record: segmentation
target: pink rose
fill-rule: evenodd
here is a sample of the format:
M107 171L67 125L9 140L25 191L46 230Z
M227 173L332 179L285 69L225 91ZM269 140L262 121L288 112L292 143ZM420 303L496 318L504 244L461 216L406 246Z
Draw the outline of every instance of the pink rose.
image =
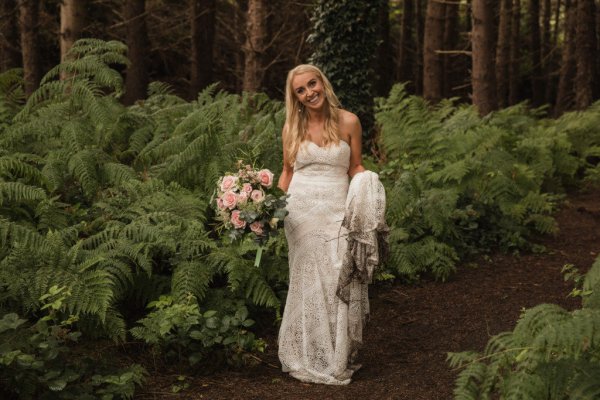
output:
M231 216L231 220L230 220L235 229L240 229L245 228L246 224L245 220L240 219L240 213L242 213L238 210L233 210Z
M262 202L264 199L264 194L262 190L253 190L250 196L253 201L257 203Z
M226 208L232 209L236 206L237 202L237 195L232 191L227 191L221 197L223 205Z
M221 210L225 209L226 207L224 206L222 198L218 197L217 198L216 200L218 208Z
M257 235L262 235L263 233L263 225L262 223L258 221L254 221L254 222L250 224L250 228L252 232L253 232Z
M249 197L249 193L242 191L237 197L237 202L240 204L246 204L247 201Z
M242 191L247 193L249 194L251 193L253 189L251 184L249 183L244 183L243 186Z
M266 169L265 169L258 171L258 178L261 185L265 187L270 188L273 182L273 174L270 170Z
M225 192L234 188L237 182L238 178L234 176L231 175L223 176L220 186L221 191Z

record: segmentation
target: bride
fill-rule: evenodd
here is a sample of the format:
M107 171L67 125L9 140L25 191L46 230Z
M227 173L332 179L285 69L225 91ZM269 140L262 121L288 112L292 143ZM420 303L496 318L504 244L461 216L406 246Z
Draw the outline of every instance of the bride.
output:
M353 365L354 351L348 336L348 305L335 296L343 257L347 247L342 226L350 177L365 170L361 163L361 141L362 131L359 119L355 114L342 109L329 81L319 69L312 65L299 65L288 73L286 84L286 120L283 130L283 169L278 186L289 194L285 230L289 248L289 289L278 340L279 356L283 370L300 381L337 385L349 384L352 373L360 366Z

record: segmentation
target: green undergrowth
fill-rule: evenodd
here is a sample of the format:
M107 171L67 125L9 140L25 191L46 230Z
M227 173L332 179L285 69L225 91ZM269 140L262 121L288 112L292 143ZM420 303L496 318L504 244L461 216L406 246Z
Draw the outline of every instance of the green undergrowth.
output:
M477 399L543 399L554 400L567 399L590 400L600 398L600 256L584 277L571 268L567 274L578 277L572 295L582 297L582 307L571 312L553 304L542 304L524 311L513 331L501 333L490 339L483 353L470 352L450 353L448 357L451 367L461 370L455 384L454 398L458 400Z
M264 349L264 343L249 330L253 324L247 309L269 309L272 322L279 314L287 279L286 243L281 236L267 242L260 269L253 267L256 246L253 242L232 243L215 236L211 198L219 175L232 168L240 157L276 171L281 165L280 132L284 116L282 105L259 94L232 95L208 87L191 103L174 95L166 84L151 83L147 99L125 108L119 101L123 88L122 76L111 66L126 63L124 44L90 39L76 42L68 59L45 76L39 89L24 102L19 70L0 75L0 224L0 315L20 316L18 330L35 323L43 304L40 299L53 287L63 288L70 295L64 298L57 313L74 317L68 328L80 334L82 339L109 338L119 342L132 336L148 343L156 356L197 365L217 351L223 363L243 364L248 353ZM1 383L10 385L11 368L0 366ZM64 387L56 386L58 393L69 393L70 382ZM58 80L61 71L67 73L68 79ZM3 348L0 358L13 350Z
M396 85L387 99L379 99L377 119L381 127L381 147L386 159L380 173L387 189L387 222L392 228L390 270L407 279L417 279L425 273L443 281L454 272L458 261L472 255L495 249L514 251L533 248L531 239L540 234L552 234L558 230L553 214L567 189L589 182L598 182L600 146L600 102L585 111L569 113L556 120L543 118L544 109L531 109L522 104L501 110L481 118L472 106L454 104L453 100L445 100L435 106L430 106L422 98L408 95L402 85Z

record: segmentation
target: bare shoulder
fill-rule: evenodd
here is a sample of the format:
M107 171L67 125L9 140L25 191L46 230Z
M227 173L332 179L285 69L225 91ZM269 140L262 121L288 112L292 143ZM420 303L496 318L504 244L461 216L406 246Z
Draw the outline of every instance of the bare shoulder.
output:
M362 129L360 121L357 115L347 110L342 109L340 110L339 121L340 133L342 138L350 143L352 137L360 136L362 132Z
M356 126L360 127L360 121L357 115L349 111L342 109L340 109L340 125L341 125L347 128L356 127Z

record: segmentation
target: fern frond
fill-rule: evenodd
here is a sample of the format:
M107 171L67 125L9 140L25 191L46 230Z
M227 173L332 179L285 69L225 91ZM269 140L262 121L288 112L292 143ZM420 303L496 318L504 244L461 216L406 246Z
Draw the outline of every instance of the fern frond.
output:
M0 205L5 205L11 203L38 202L47 199L45 191L41 188L17 182L4 182L0 181Z
M176 300L183 301L187 298L189 294L193 295L199 301L203 299L215 272L210 266L200 261L184 261L179 263L174 269L172 279L172 294Z
M22 179L26 183L32 184L38 186L45 186L45 181L44 177L38 168L21 159L19 154L12 154L14 155L0 157L0 176L6 180L13 180ZM32 158L25 155L24 156L31 159Z
M594 309L600 309L600 256L596 258L596 259L589 271L587 273L584 280L583 287L584 290L590 293L588 296L584 297L583 302L584 307Z

